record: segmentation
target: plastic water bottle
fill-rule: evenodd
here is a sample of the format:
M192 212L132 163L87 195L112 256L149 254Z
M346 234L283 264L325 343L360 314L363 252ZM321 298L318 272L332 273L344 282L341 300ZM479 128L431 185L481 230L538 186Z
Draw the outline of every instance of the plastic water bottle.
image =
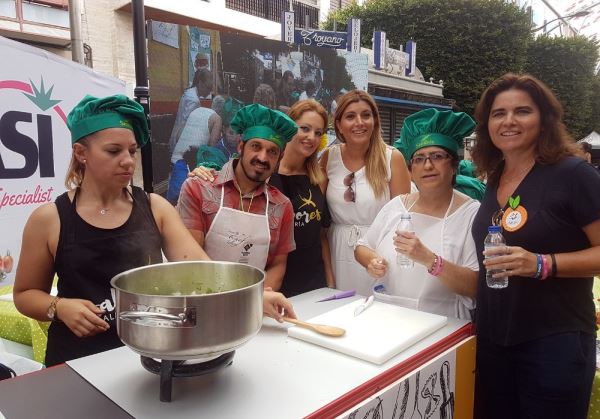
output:
M400 221L396 228L396 231L414 232L414 230L411 219L411 215L408 213L402 213ZM406 269L410 269L414 267L414 261L401 253L397 253L396 259L397 265L401 268Z
M506 244L505 240L501 233L501 226L488 226L488 234L484 241L484 249L486 250L498 247L504 247ZM488 287L498 289L504 288L508 286L508 275L500 278L495 278L491 275L501 272L505 272L505 270L495 269L488 269L486 272L486 282ZM486 260L495 256L485 256Z

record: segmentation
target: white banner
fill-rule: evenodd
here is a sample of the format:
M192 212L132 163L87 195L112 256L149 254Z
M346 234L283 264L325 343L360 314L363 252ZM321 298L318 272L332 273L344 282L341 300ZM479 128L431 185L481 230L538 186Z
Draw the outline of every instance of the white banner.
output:
M385 71L393 74L397 74L401 76L405 76L405 72L409 65L410 61L410 55L407 53L399 50L388 48L386 50L386 69Z
M386 387L354 407L351 411L339 416L340 419L372 418L387 419L405 419L416 418L439 419L452 419L455 410L456 376L456 349L448 351L406 376Z
M45 203L52 202L65 190L64 179L70 159L71 147L70 134L66 124L66 115L87 93L98 97L125 92L125 83L116 79L103 76L86 67L59 57L46 51L0 37L0 57L5 57L0 68L0 281L0 285L13 283L19 255L23 228L31 212L37 207Z
M282 21L282 41L290 44L294 44L294 39L295 21L294 12L290 11L284 11Z
M174 48L179 48L179 36L178 25L164 22L152 21L151 24L152 35L152 39L156 41L170 46Z

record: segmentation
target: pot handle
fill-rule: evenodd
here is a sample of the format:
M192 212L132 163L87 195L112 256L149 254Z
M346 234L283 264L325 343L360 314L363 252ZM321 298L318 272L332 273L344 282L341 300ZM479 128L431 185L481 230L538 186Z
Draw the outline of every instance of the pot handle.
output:
M119 318L122 320L130 320L128 321L139 319L150 319L159 320L176 321L182 323L186 320L186 316L184 312L178 315L163 313L156 312L136 311L126 311L119 314Z

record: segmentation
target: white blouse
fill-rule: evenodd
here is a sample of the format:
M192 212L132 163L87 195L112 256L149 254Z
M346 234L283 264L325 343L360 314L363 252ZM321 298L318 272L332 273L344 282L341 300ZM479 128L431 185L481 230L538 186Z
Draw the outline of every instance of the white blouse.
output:
M388 262L387 274L374 286L382 285L385 290L374 293L377 299L410 308L462 319L471 319L470 311L476 306L473 299L453 292L440 282L438 278L429 274L426 267L416 262L411 270L398 267L396 260L397 253L393 244L393 238L402 213L410 212L415 233L422 243L445 260L475 271L479 270L474 241L471 234L471 228L480 203L454 190L454 201L459 196L467 200L443 219L410 211L405 205L406 194L396 197L383 207L366 233L356 244L368 247Z

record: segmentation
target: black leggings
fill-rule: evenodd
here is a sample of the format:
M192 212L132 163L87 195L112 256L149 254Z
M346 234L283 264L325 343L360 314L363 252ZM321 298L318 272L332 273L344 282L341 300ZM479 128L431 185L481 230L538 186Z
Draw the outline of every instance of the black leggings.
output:
M596 365L595 336L581 332L569 332L548 336L510 347L497 345L483 339L478 339L477 350L475 403L475 419L537 419L586 419Z

